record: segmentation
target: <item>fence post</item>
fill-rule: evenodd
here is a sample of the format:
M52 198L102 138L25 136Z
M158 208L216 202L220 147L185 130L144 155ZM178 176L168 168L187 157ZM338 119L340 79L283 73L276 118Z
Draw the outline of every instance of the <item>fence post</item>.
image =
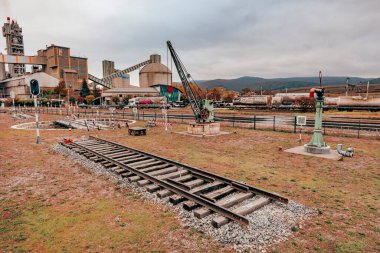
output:
M156 110L155 113L155 122L157 119Z
M233 115L233 127L235 127L235 115Z
M361 122L359 119L358 129L357 134L357 138L360 138L360 132L361 126Z
M139 119L139 110L137 115L138 117L138 121Z
M125 108L123 108L123 112L122 115L124 116L122 116L124 120L125 114Z
M183 125L183 113L181 113L181 122Z
M143 110L143 122L145 117L144 116L145 114Z
M297 116L294 116L294 126L293 133L296 133L297 129ZM305 124L306 126L306 121Z
M275 126L275 122L276 116L273 116L273 131L276 131Z
M256 130L256 115L254 115L254 125L253 129Z

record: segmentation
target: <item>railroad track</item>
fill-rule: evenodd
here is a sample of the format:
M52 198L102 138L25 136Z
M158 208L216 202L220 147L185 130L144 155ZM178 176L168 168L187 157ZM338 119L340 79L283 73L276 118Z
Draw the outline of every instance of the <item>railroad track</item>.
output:
M246 216L249 214L273 201L276 201L288 204L288 199L276 194L251 186L196 168L158 156L125 146L117 143L91 136L88 139L71 142L61 142L60 144L80 154L97 163L101 163L107 170L120 175L131 182L136 182L138 186L145 187L150 193L156 193L158 197L162 198L169 197L169 201L174 204L181 204L185 210L194 212L194 216L198 218L203 218L213 213L217 213L216 217L211 222L214 227L220 227L232 220L244 225L248 225L249 221Z

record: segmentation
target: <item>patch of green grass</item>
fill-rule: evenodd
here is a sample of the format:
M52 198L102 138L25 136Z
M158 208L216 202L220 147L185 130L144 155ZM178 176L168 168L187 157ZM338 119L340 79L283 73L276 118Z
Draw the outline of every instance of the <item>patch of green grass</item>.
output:
M356 241L348 241L350 242L338 243L335 247L335 252L338 253L359 253L364 252L364 246L362 242Z

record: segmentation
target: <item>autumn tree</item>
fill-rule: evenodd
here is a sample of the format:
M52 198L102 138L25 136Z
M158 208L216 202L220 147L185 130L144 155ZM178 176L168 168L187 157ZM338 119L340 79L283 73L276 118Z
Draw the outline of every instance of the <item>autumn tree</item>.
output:
M61 96L65 96L67 95L67 91L65 81L63 81L63 80L59 82L57 87L54 88L54 91L55 93L60 95Z
M199 97L203 99L206 97L206 92L198 86L198 85L194 83L190 83L190 87L197 97ZM183 97L187 98L184 88L182 84L172 83L172 86L180 90L182 94Z
M226 90L222 87L214 87L216 88L208 89L207 94L207 98L210 99L218 101L221 101L223 97L223 95L225 91Z
M245 88L243 88L240 93L242 95L248 94L249 93L253 91L249 88L247 87Z
M315 99L310 97L301 97L296 99L295 104L300 110L304 112L307 111L314 111L315 109Z
M228 103L232 103L234 98L238 97L236 96L236 92L234 91L225 91L223 95L223 101L224 101Z
M91 104L95 98L94 95L87 95L89 96L85 96L87 97L85 98L88 104Z

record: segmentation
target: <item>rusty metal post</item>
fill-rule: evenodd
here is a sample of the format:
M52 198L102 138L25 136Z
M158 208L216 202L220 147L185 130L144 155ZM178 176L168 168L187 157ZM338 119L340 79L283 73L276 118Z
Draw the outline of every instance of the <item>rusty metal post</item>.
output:
M293 133L296 133L297 129L297 116L294 116L294 126ZM306 125L306 122L305 123Z
M253 122L254 120L254 125L253 129L256 130L256 115L254 115L254 119Z
M273 116L273 131L277 131L276 130L275 126L276 116Z
M360 132L361 126L361 122L359 119L358 125L357 138L360 138Z

